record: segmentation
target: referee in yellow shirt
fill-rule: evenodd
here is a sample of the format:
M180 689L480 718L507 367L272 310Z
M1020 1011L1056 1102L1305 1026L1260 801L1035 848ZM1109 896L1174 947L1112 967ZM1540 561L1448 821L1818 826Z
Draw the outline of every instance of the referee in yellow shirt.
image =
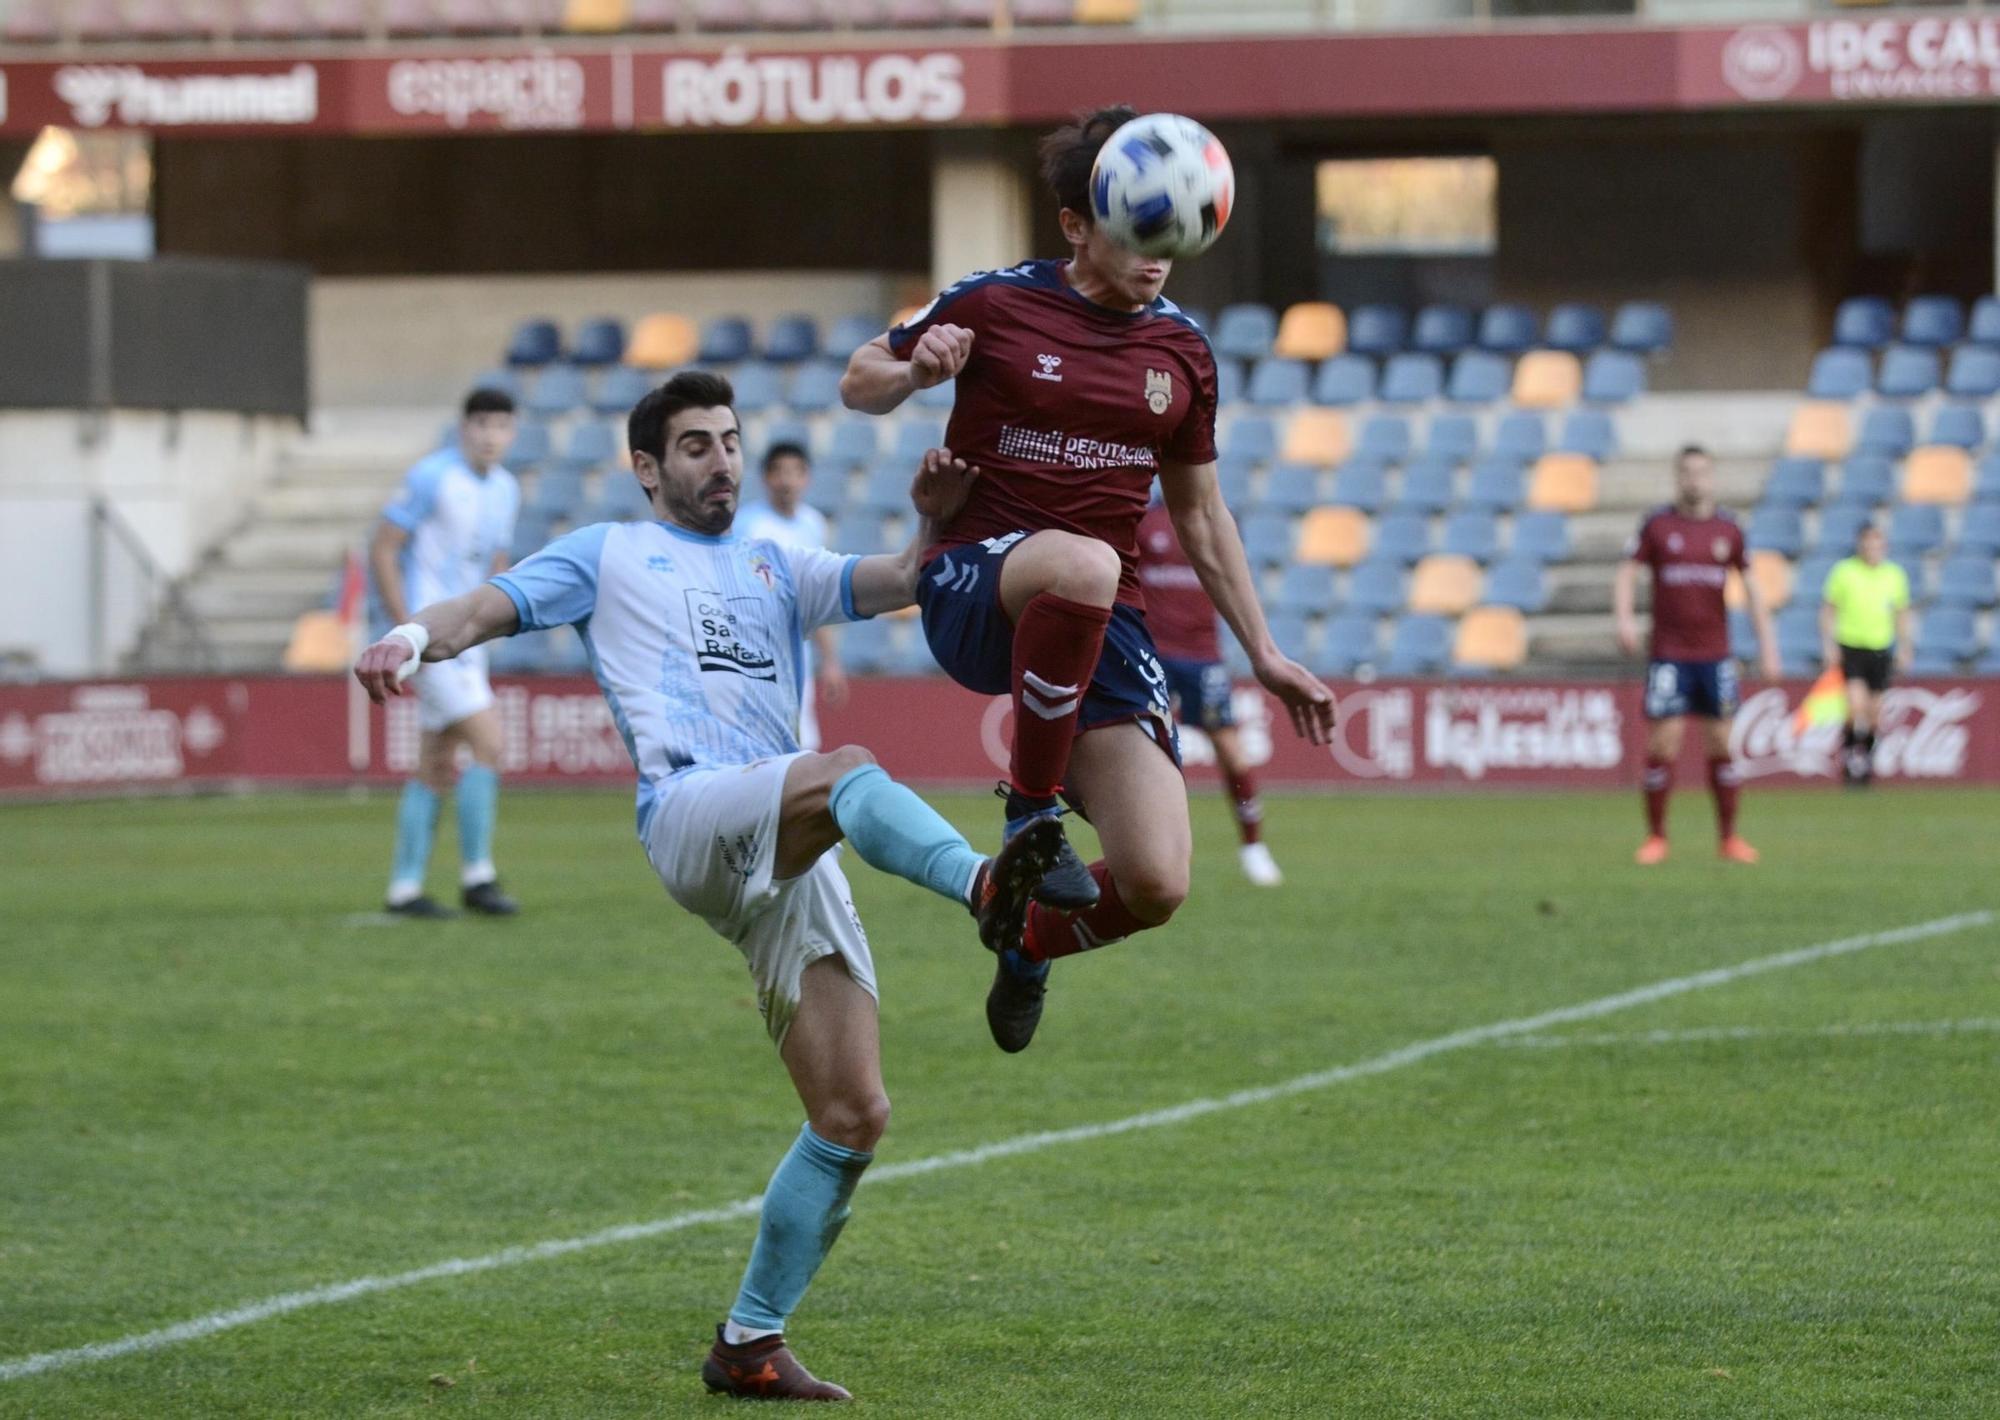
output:
M1844 742L1843 771L1847 784L1866 785L1872 778L1877 701L1890 682L1891 668L1907 671L1911 654L1909 582L1903 568L1885 560L1886 541L1882 530L1870 524L1859 535L1856 554L1840 561L1830 571L1825 582L1820 617L1824 665L1839 665L1846 682L1848 720Z

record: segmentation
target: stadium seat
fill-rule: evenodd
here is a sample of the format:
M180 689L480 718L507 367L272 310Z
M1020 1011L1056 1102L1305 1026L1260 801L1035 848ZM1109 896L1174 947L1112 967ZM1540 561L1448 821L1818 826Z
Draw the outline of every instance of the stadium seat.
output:
M1971 310L1966 336L1967 340L1975 344L1985 346L2000 346L2000 298L1993 295L1983 295L1976 300Z
M1479 322L1477 342L1481 348L1505 354L1516 354L1525 351L1535 344L1538 332L1538 323L1532 311L1519 304L1499 304L1487 308L1482 314Z
M1583 454L1601 463L1613 457L1617 450L1617 440L1611 416L1603 410L1586 408L1571 411L1565 418L1555 448L1556 452Z
M1962 338L1966 313L1958 300L1949 296L1932 294L1912 297L1904 308L1901 332L1901 340L1907 345L1936 347L1950 346Z
M1379 356L1390 356L1402 351L1407 343L1408 323L1406 313L1399 307L1381 304L1364 304L1354 308L1349 318L1347 337L1348 348L1356 353Z
M1234 359L1260 359L1270 353L1277 331L1277 316L1270 307L1256 303L1241 303L1225 306L1221 311L1214 334L1214 348L1219 355Z
M1915 443L1915 427L1911 412L1906 407L1879 405L1865 410L1854 444L1856 453L1875 454L1895 458L1908 453Z
M1877 376L1876 391L1884 397L1914 399L1933 392L1940 384L1939 358L1936 350L1900 345L1891 347L1883 353Z
M1181 317L1206 334L1212 327L1212 322L1208 312L1203 308L1175 303Z
M1348 457L1351 446L1351 433L1345 416L1337 410L1322 408L1305 408L1296 413L1288 422L1280 456L1282 462L1304 464L1325 468L1336 466Z
M309 8L307 12L314 24L316 38L359 39L369 36L372 23L369 7L364 0L326 0L315 9Z
M1980 609L1992 608L1996 602L1995 560L1990 552L1974 552L1969 554L1961 553L1946 561L1941 571L1937 591L1937 603L1942 606L1961 606Z
M1353 508L1372 514L1379 510L1386 499L1386 472L1380 464L1363 460L1354 460L1343 465L1336 471L1331 500L1334 505Z
M626 329L622 321L613 317L599 317L587 321L580 327L570 352L570 360L580 366L599 368L618 364L624 357L627 341Z
M1935 504L1905 503L1891 509L1887 533L1889 556L1900 563L1914 561L1942 547L1945 541L1945 525L1942 507Z
M707 364L728 364L746 359L752 352L752 334L749 322L741 317L728 316L714 318L705 323L701 330L698 359Z
M1880 455L1858 454L1843 463L1840 487L1835 499L1837 503L1871 508L1893 497L1895 486L1895 470L1892 461Z
M1766 505L1795 508L1815 506L1824 500L1825 492L1824 465L1819 459L1779 458L1773 468L1763 489L1762 502Z
M1460 556L1482 565L1492 562L1499 554L1499 529L1495 515L1485 510L1467 509L1453 513L1445 519L1440 546L1441 554Z
M1274 355L1296 361L1321 361L1343 353L1346 337L1346 320L1339 308L1328 302L1300 302L1287 308L1281 318L1272 348Z
M863 313L854 313L838 317L828 330L823 349L828 358L844 363L859 348L884 333L886 327L879 317Z
M840 404L839 386L845 367L832 361L813 360L797 365L791 372L788 383L787 403L792 410L801 414L823 413L838 408Z
M1303 614L1276 608L1268 617L1268 625L1271 638L1283 653L1295 659L1301 659L1309 655L1312 638L1311 621Z
M831 532L832 550L847 555L869 555L882 550L885 526L884 517L880 511L865 509L852 509L842 513L836 520Z
M518 424L515 436L506 456L506 466L516 474L531 470L549 461L552 455L552 440L547 426L531 419L524 419Z
M1787 430L1784 451L1787 455L1817 458L1830 461L1844 458L1850 450L1852 436L1848 413L1844 405L1827 402L1808 402L1795 410Z
M1754 511L1749 522L1747 536L1750 547L1776 550L1791 558L1799 557L1804 545L1803 522L1795 509L1763 507Z
M1567 560L1571 549L1567 516L1549 511L1529 511L1518 514L1513 521L1510 545L1511 560L1531 560L1545 564Z
M747 360L734 371L731 378L736 400L736 408L739 412L755 414L781 404L783 399L782 377L777 367L758 360Z
M1420 515L1401 512L1392 512L1378 519L1374 525L1370 561L1392 561L1405 566L1415 563L1430 551L1430 534L1428 520Z
M893 674L907 676L929 676L938 674L940 670L929 648L927 640L919 626L901 627L902 634L893 640L891 658L886 670Z
M1410 424L1402 415L1380 414L1369 417L1362 425L1354 451L1355 456L1380 463L1399 464L1408 457L1412 444Z
M1981 448L1987 439L1982 413L1975 405L1948 404L1939 407L1933 415L1926 442L1933 445L1948 445L1971 451Z
M506 348L505 361L510 367L538 367L559 360L562 355L560 333L554 321L542 317L522 322L515 330Z
M428 36L438 31L439 24L430 0L377 0L376 13L380 29L391 38L410 38Z
M1644 363L1639 357L1629 352L1601 348L1587 358L1584 368L1581 394L1584 401L1594 404L1621 404L1638 397L1646 391L1646 375Z
M618 33L627 29L631 18L629 0L565 0L561 26L567 32L598 34Z
M1820 514L1814 546L1817 554L1837 559L1853 553L1862 530L1876 522L1872 506L1860 504L1836 504L1827 508Z
M504 392L518 401L522 398L524 382L520 373L510 368L502 366L483 371L472 380L470 387L480 389L492 389ZM455 418L451 425L455 437L457 422Z
M1479 441L1477 423L1472 415L1460 413L1446 413L1434 416L1427 427L1424 446L1425 454L1455 464L1467 462L1477 453Z
M1575 402L1581 393L1581 368L1575 355L1565 351L1535 350L1524 355L1517 364L1514 375L1512 398L1516 404L1529 409L1549 409L1562 407Z
M2000 676L2000 639L1996 639L1994 643L1974 661L1973 672L1983 676Z
M1342 677L1352 675L1359 669L1373 664L1379 654L1377 621L1373 615L1344 613L1331 619L1325 627L1320 648L1309 664L1310 669L1322 676Z
M1526 476L1522 464L1516 459L1496 454L1488 456L1473 465L1464 497L1465 506L1497 513L1510 512L1522 505L1526 495Z
M1454 616L1461 614L1478 602L1483 581L1479 566L1472 558L1440 551L1420 560L1414 571L1409 596L1409 609L1419 614Z
M1804 677L1815 674L1820 663L1821 639L1818 626L1818 611L1816 606L1795 605L1778 614L1774 621L1780 663L1786 675ZM1747 638L1753 654L1755 645L1754 634Z
M1820 599L1828 576L1834 565L1849 553L1845 552L1835 553L1820 549L1801 559L1793 566L1792 588L1794 601L1817 603Z
M1267 407L1284 407L1304 402L1309 386L1307 367L1298 360L1274 356L1258 361L1252 370L1246 393L1250 404Z
M1596 462L1583 454L1551 453L1536 461L1529 480L1527 506L1532 509L1570 514L1591 511L1597 504L1598 468Z
M1252 512L1240 520L1240 530L1248 558L1254 565L1275 566L1287 564L1292 560L1293 536L1291 520L1283 514L1267 512Z
M1674 331L1671 313L1662 305L1646 302L1628 302L1618 308L1612 323L1611 343L1614 347L1639 354L1653 354L1671 347Z
M57 43L62 37L62 27L53 0L14 0L13 4L0 12L0 43L25 47Z
M1831 400L1851 400L1866 392L1872 383L1873 367L1870 356L1861 349L1836 345L1820 351L1813 360L1807 383L1807 393L1811 398Z
M810 359L819 353L819 332L817 322L812 316L800 312L778 316L766 331L762 351L762 358L775 363L790 364Z
M2000 350L1988 345L1963 345L1953 351L1947 369L1945 387L1948 394L1964 398L1985 399L2000 393Z
M1402 610L1407 596L1407 583L1404 563L1392 557L1376 555L1358 565L1349 578L1345 606L1351 612L1372 615L1385 615Z
M1309 616L1314 616L1330 611L1336 601L1334 571L1331 565L1312 563L1300 563L1286 568L1280 578L1273 604L1277 611Z
M1544 344L1553 349L1568 351L1579 356L1586 354L1604 344L1606 339L1606 323L1602 310L1594 306L1580 303L1562 303L1550 312L1543 339Z
M1974 499L1979 502L2000 502L2000 448L1986 454L1981 460L1975 472Z
M1454 358L1445 392L1447 400L1462 404L1488 404L1505 397L1510 386L1511 372L1507 359L1491 352L1467 349Z
M1767 607L1775 609L1785 606L1792 600L1794 589L1794 567L1792 561L1781 553L1767 549L1756 549L1748 557L1749 581L1756 586ZM1725 600L1729 607L1747 606L1743 578L1731 569L1725 587Z
M1370 526L1368 519L1353 507L1318 507L1307 514L1299 533L1297 557L1300 562L1350 568L1361 562L1368 553Z
M1224 458L1255 464L1269 463L1277 457L1279 442L1274 421L1266 416L1238 416L1223 428L1219 450Z
M282 658L283 669L297 673L345 672L354 659L353 636L335 611L313 610L298 616Z
M1913 451L1904 465L1901 496L1911 503L1959 506L1968 501L1972 486L1972 469L1969 456L1964 449L1949 445L1924 445Z
M1546 452L1546 425L1542 415L1534 411L1518 410L1504 415L1496 426L1490 452L1526 465Z
M654 313L643 318L633 332L627 351L628 362L639 368L654 371L680 367L697 359L700 345L697 327L688 317L672 313Z
M940 413L948 412L955 404L955 379L919 389L911 398L910 407Z
M1871 350L1887 344L1894 336L1896 324L1895 313L1889 302L1877 297L1853 297L1842 301L1836 310L1833 339L1839 345Z
M1321 405L1347 406L1373 399L1375 385L1375 365L1368 357L1343 353L1322 363L1315 377L1311 393L1313 401Z
M1454 667L1476 672L1515 670L1525 661L1528 641L1526 623L1521 609L1504 603L1477 607L1466 614L1456 627L1452 655Z
M1443 617L1434 615L1412 615L1399 618L1391 634L1389 651L1383 666L1384 674L1392 677L1429 675L1443 671L1451 649L1452 624Z
M586 381L581 369L568 365L552 365L542 371L527 394L523 406L527 413L543 418L561 417L587 403Z
M1918 630L1915 648L1919 671L1938 673L1952 669L1957 662L1974 654L1979 645L1975 617L1972 608L1959 606L1935 606L1923 614Z
M913 476L920 460L930 449L944 446L945 425L942 421L918 418L907 420L898 426L893 447L893 456L902 465L905 482Z
M586 504L582 476L589 464L570 464L566 461L546 469L535 477L528 508L541 519L552 522L556 519L573 519L581 514Z
M1487 573L1484 589L1484 601L1490 605L1511 607L1526 614L1536 614L1546 609L1548 598L1543 564L1535 559L1511 558L1493 565Z
M1450 304L1429 304L1418 310L1413 329L1411 343L1414 349L1443 356L1456 354L1472 344L1475 331L1473 315L1466 307Z
M2000 556L2000 505L1992 502L1973 503L1967 510L1961 522L1955 546L1959 552L1980 554L1989 557Z
M490 646L489 664L492 671L510 675L538 674L545 672L550 656L550 637L547 632L534 631L501 638Z
M890 663L896 623L891 619L871 618L843 628L840 638L840 650L842 661L849 670L863 674L877 674L887 669Z
M589 516L590 521L629 521L650 519L654 514L645 491L634 475L618 470L607 477L600 488L598 503Z
M812 442L810 427L800 419L780 417L766 425L756 443L755 454L753 458L746 443L745 462L748 468L761 469L763 461L771 448L785 443L810 451Z
M1308 464L1280 463L1272 469L1267 477L1261 505L1265 509L1292 515L1301 515L1321 502L1319 485L1320 469Z
M1241 361L1227 358L1218 358L1217 363L1217 400L1219 407L1226 408L1241 401L1243 395L1245 380Z
M833 426L823 461L838 475L857 467L864 467L873 463L879 454L878 420L868 416L855 416L841 420Z
M516 520L514 535L510 551L510 561L517 562L546 545L554 535L558 521L538 511L530 504L523 507Z
M1446 455L1426 453L1405 466L1394 507L1400 510L1431 514L1440 512L1452 504L1456 497L1455 489L1457 460Z
M1385 366L1377 396L1381 402L1391 404L1419 404L1438 398L1442 391L1442 369L1440 359L1433 355L1417 353L1403 353L1390 356Z
M575 424L564 444L558 466L582 472L616 463L618 456L618 441L609 425L595 420Z
M643 372L628 366L613 366L603 371L591 385L587 403L592 412L602 415L624 416L651 390L654 381Z
M1217 472L1218 484L1226 506L1235 512L1244 509L1250 501L1250 479L1251 465L1243 460L1224 457L1217 461Z

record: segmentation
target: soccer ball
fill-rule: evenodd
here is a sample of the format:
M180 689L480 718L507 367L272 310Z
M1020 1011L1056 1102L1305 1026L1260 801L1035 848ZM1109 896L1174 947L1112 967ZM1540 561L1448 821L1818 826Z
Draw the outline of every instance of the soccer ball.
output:
M1183 116L1163 113L1140 116L1117 129L1101 148L1093 168L1089 193L1095 219L1117 243L1146 256L1182 258L1200 254L1216 240L1228 220L1234 196L1233 166L1224 147L1205 127Z

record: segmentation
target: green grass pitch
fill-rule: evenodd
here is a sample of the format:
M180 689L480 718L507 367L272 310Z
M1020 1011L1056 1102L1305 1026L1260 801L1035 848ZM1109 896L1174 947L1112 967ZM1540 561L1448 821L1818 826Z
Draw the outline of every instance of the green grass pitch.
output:
M851 1224L791 1329L802 1358L884 1416L1980 1416L2000 1409L2000 925L1986 924L1798 965L1202 1117L863 1186ZM0 808L0 1362L117 1339L286 1293L723 1205L758 1192L800 1119L734 951L666 901L631 837L627 795L520 793L502 803L500 862L528 910L517 922L372 925L391 834L392 801L289 796ZM1291 880L1276 893L1243 884L1220 802L1198 797L1195 894L1168 930L1058 966L1041 1038L1019 1058L991 1047L980 1010L990 966L962 912L847 860L884 982L885 1068L895 1108L883 1164L1132 1115L1376 1057L1399 1047L1794 948L2000 906L1994 795L1966 790L1763 794L1749 790L1744 829L1766 857L1755 870L1715 862L1705 794L1679 796L1675 860L1636 870L1637 795L1275 799L1268 834ZM319 1306L163 1348L0 1381L0 1416L716 1416L694 1370L746 1259L753 1225L740 1219ZM998 826L990 799L941 801L980 840Z

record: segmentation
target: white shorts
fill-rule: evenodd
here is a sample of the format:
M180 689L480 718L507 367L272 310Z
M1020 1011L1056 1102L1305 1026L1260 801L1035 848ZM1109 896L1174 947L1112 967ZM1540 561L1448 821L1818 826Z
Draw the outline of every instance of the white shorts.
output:
M419 725L425 733L442 731L492 706L495 700L488 678L488 655L485 646L469 648L453 659L428 664L411 679L419 704Z
M647 855L671 898L740 948L757 987L759 1007L774 1043L781 1045L800 1001L800 983L804 968L822 957L839 955L853 979L873 996L878 994L871 952L835 851L828 851L799 877L775 882L773 874L785 776L795 754L737 767L686 772L668 781L654 806L645 843Z

